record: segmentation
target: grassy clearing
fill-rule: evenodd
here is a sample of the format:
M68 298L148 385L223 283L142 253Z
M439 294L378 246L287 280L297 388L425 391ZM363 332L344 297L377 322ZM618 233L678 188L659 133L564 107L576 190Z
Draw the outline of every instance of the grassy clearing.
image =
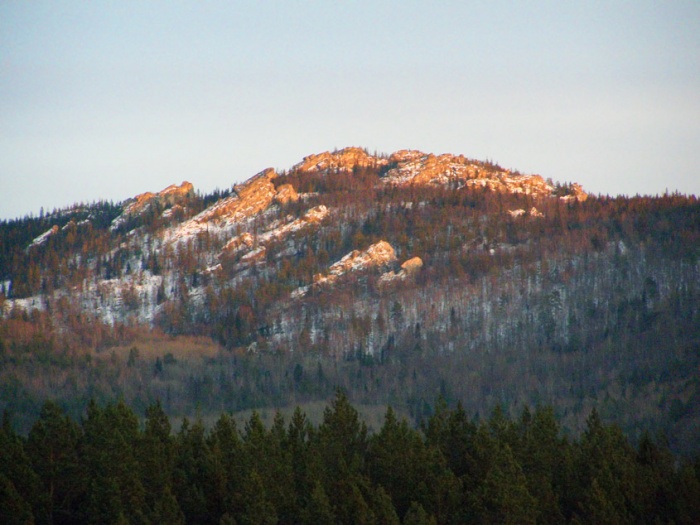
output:
M221 347L207 337L199 336L172 336L155 331L151 331L139 335L134 341L126 345L116 346L95 354L99 358L107 358L113 355L120 359L127 360L132 349L136 347L140 359L152 360L170 354L177 360L186 359L194 359L206 357L214 357L221 351Z

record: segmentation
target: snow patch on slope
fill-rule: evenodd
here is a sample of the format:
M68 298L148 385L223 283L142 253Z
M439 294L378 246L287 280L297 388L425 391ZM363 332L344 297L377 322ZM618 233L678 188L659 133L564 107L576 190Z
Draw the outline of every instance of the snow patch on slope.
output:
M39 246L43 244L48 241L49 237L57 233L58 233L59 229L57 225L54 225L53 227L34 239L27 248L28 249Z

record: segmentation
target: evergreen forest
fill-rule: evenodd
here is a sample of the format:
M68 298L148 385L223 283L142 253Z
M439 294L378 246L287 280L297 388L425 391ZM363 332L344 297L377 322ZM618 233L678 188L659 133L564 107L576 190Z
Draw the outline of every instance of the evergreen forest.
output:
M147 407L142 418L122 401L101 405L92 400L79 420L68 417L58 403L47 401L27 436L17 435L6 411L0 430L0 521L5 524L277 524L633 524L695 524L700 520L700 459L676 461L664 440L645 435L634 447L617 426L604 424L595 409L589 414L583 434L574 438L563 433L551 407L523 410L517 418L508 418L500 406L486 419L470 419L460 404L450 409L442 398L435 403L435 412L416 429L389 408L380 429L371 432L343 391L338 391L315 426L298 407L288 422L278 412L270 426L264 425L257 411L241 426L225 412L207 429L201 418L183 419L175 430L159 402Z

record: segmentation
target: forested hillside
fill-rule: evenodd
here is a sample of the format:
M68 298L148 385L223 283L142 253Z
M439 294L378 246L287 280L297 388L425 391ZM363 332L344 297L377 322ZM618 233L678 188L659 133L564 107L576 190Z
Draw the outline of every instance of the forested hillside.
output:
M241 429L230 415L223 413L209 430L200 419L184 419L174 431L160 403L147 407L143 422L123 401L102 406L92 401L80 422L70 418L53 402L46 403L26 438L16 435L6 414L0 433L0 520L5 524L47 523L154 524L406 524L616 524L697 523L700 518L700 461L676 463L665 442L644 435L636 447L631 445L618 427L603 424L595 409L590 414L580 438L566 438L551 408L524 411L512 420L497 408L488 419L473 422L459 405L451 411L439 400L435 412L418 431L388 408L381 429L371 433L342 392L338 392L317 426L298 407L288 423L279 413L267 429L255 411Z
M350 148L308 157L287 171L265 170L244 183L211 195L197 194L188 182L117 204L97 203L0 224L0 307L0 407L14 409L18 428L28 431L46 399L56 399L74 417L79 417L92 397L102 403L121 399L140 412L160 398L166 414L177 416L267 407L279 407L328 399L339 385L355 403L394 407L417 423L433 414L438 395L453 406L460 401L468 414L486 414L502 403L514 418L522 406L552 405L563 426L578 436L594 406L604 421L617 423L635 444L645 431L665 434L674 453L696 454L700 439L700 204L695 196L676 195L623 197L589 196L577 184L557 183L460 156L404 151L384 156Z

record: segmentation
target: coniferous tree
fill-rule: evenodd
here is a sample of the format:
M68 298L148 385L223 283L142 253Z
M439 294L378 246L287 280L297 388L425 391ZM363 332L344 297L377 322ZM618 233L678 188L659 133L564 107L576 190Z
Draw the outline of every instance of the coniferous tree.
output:
M42 481L43 487L42 499L45 505L38 520L53 523L68 522L75 518L78 513L77 505L85 491L85 475L78 456L78 446L81 436L79 427L74 421L64 414L63 410L54 402L47 401L42 408L39 418L30 430L26 447L33 469Z
M82 451L88 474L88 512L94 522L112 523L120 516L132 523L147 523L144 488L141 479L137 456L139 436L138 420L133 412L123 401L100 408L93 400L88 407L86 419L83 426L83 442Z
M426 467L428 463L427 451L423 442L417 432L409 428L406 420L398 421L393 410L390 406L386 411L384 424L379 432L370 438L368 453L368 468L373 482L381 486L390 495L399 515L406 513L412 501L423 500L427 495L428 471Z
M209 450L205 437L205 430L202 418L198 417L192 424L185 418L175 440L175 446L176 456L174 468L173 492L185 517L187 523L199 524L208 523L207 465Z
M222 414L215 424L208 437L207 442L209 450L207 471L209 475L208 494L210 513L215 516L220 515L228 515L232 517L242 509L241 492L247 467L241 441L235 421L229 414Z
M163 516L167 515L171 519L176 519L181 512L172 491L175 456L175 446L171 430L170 422L159 401L146 409L146 421L139 445L139 459L147 506L150 510L150 522L162 522Z
M26 524L34 523L34 514L32 507L41 508L44 501L41 495L40 480L32 468L30 460L26 453L23 440L17 435L12 427L9 413L4 410L0 430L0 517L3 521Z
M331 503L321 483L316 480L305 508L302 513L302 523L309 525L332 525L336 524L335 517Z
M482 509L481 518L483 523L498 524L517 524L536 523L537 514L536 503L528 491L525 477L520 466L516 461L508 444L500 444L497 449L492 465L487 474L480 492L481 505Z
M577 470L581 473L582 482L580 500L582 504L582 519L608 519L621 523L631 522L630 512L634 489L634 455L630 445L618 427L604 425L598 413L594 408L587 421L587 427L580 441ZM590 512L598 508L603 514L598 517L590 518Z
M414 501L412 502L403 519L402 524L405 525L438 525L434 516L430 516L420 504Z
M367 446L367 428L365 423L360 420L358 412L350 403L345 393L338 390L335 397L330 406L325 409L322 423L318 428L316 445L324 470L324 480L331 485L338 481L338 474L344 474L354 475L364 471L364 462Z
M278 516L275 508L267 495L267 491L261 477L257 471L253 468L250 472L243 486L243 510L237 518L238 525L275 525L278 521Z

